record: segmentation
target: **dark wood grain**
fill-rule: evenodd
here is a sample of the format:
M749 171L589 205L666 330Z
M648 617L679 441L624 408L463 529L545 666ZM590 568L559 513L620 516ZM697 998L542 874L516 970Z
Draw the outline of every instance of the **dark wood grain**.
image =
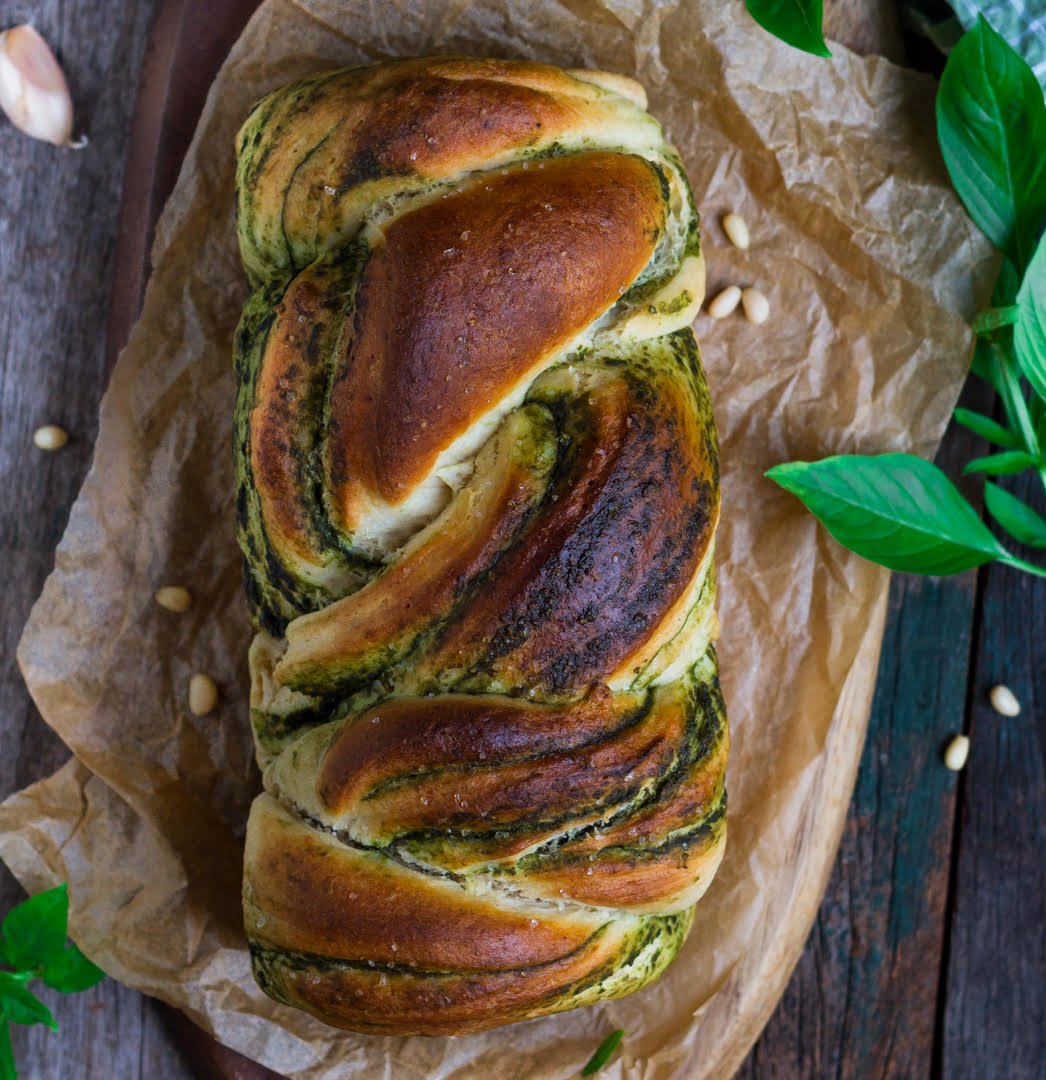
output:
M955 778L940 761L939 747L948 730L961 725L974 581L958 585L897 577L891 589L890 612L868 742L837 862L808 944L781 1003L753 1050L745 1076L751 1078L881 1078L929 1076L933 1053L937 993L944 935ZM939 630L943 624L955 629L946 647Z
M837 862L804 953L780 1005L753 1050L743 1075L750 1080L835 1077L857 1080L931 1076L937 1030L938 997L947 932L947 905L958 779L944 767L940 751L952 734L963 730L976 598L976 574L972 572L938 580L896 574L891 584L890 605L866 747ZM954 477L964 461L985 451L983 443L953 423L936 461ZM991 394L973 383L964 391L963 404L970 408L986 408ZM963 481L964 493L976 503L980 492L972 481Z
M138 73L148 34L152 2L110 6L104 17L95 3L37 0L0 6L3 27L31 19L60 55L77 104L77 128L90 134L90 146L79 154L30 140L5 123L0 124L0 483L0 549L5 579L0 641L0 796L52 772L68 754L35 712L15 663L15 647L21 628L47 574L70 507L89 463L106 372L104 325L111 290L115 232ZM24 1080L77 1080L100 1077L140 1078L143 1060L150 1060L150 1077L186 1076L170 1039L153 1040L154 1005L131 990L109 981L80 996L45 995L62 1028L58 1036L42 1028L14 1028L14 1044ZM58 422L72 433L69 445L58 454L45 454L32 445L31 432L44 422ZM0 910L22 898L22 891L5 869L0 872Z
M1046 738L1046 581L993 565L983 571L981 631L970 696L969 727L972 754L961 784L958 847L944 999L944 1022L940 1073L944 1078L971 1075L970 1062L985 1062L985 1075L1005 1076L1009 1080L1039 1080L1046 1072L1046 818L1044 814ZM1023 705L1017 718L1003 718L989 706L989 690L998 683L1008 684ZM1046 514L1046 500L1039 480L1030 475L1006 486Z
M258 4L258 0L226 0L207 4L208 18L200 19L201 4L184 0L159 0L142 68L125 173L114 266L115 287L109 315L105 345L110 370L126 341L137 318L151 267L150 252L157 219L175 183L211 83L226 55ZM156 1002L150 1018L159 1018L158 1037L152 1040L155 1051L172 1043L180 1048L186 1070L197 1077L218 1080L279 1080L276 1074L215 1041L175 1010Z
M0 547L8 570L0 642L0 796L51 773L68 753L37 715L14 662L17 638L53 561L53 553L89 462L96 429L98 406L111 363L136 314L147 272L146 254L155 217L173 183L211 77L248 14L244 4L211 37L206 24L181 0L160 2L151 36L153 4L118 5L102 20L94 3L12 5L1 10L4 27L31 19L55 49L67 73L77 107L77 128L90 134L89 148L76 154L27 139L6 124L0 126L0 392L0 469L5 495L0 507ZM167 1008L109 980L83 995L44 994L61 1027L57 1036L42 1027L13 1029L22 1080L213 1077L260 1080L266 1073L220 1047ZM44 422L58 422L72 434L68 447L49 456L32 445L31 432ZM165 108L171 66L187 64L184 110ZM6 909L24 895L6 869L0 868L0 909ZM126 164L128 194L145 200L132 209L120 202ZM136 96L140 70L150 78L151 95ZM107 349L105 312L113 301ZM150 136L142 126L162 117ZM125 228L131 222L145 224L136 233Z
M213 3L196 0L157 0L155 19L143 63L125 172L115 260L115 279L119 283L110 305L107 336L107 354L110 370L138 315L151 266L150 255L154 226L176 180L211 83L225 57L261 0L217 0ZM199 17L206 7L207 18Z
M956 777L943 766L939 747L953 733L962 729L976 605L976 573L970 572L946 580L894 575L867 742L837 860L808 942L781 1002L739 1074L747 1080L835 1077L853 1079L931 1076L937 1034L938 995L947 933L947 903L955 817ZM904 60L893 7L846 2L826 8L829 35L862 53L879 52ZM953 423L936 460L953 477L966 459L984 451L983 443ZM962 403L971 408L988 408L991 394L976 384L966 387ZM964 481L964 494L978 502L976 485ZM860 8L868 18L854 18Z

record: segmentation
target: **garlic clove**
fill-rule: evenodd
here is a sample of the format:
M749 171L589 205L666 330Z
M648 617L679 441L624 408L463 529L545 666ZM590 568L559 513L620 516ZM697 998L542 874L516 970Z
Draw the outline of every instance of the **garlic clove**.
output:
M61 146L83 147L87 140L72 143L73 112L72 101L64 74L47 43L31 25L21 25L0 34L0 106L15 126L30 136Z

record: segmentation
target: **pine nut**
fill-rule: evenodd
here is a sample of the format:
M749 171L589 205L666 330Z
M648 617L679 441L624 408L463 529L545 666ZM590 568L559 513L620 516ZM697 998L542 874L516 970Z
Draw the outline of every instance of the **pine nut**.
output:
M1020 703L1011 689L1004 685L1000 684L991 689L989 697L991 705L996 712L1003 716L1012 718L1018 716L1021 711Z
M745 315L749 322L759 325L765 322L770 315L770 308L768 300L762 292L754 288L746 288L741 295L741 301Z
M957 772L962 770L966 764L969 756L970 742L969 738L963 734L958 734L951 739L944 753L944 762L948 769Z
M182 613L188 610L192 605L192 597L189 591L181 586L164 586L155 592L155 602L167 610L178 613Z
M213 679L209 675L197 673L191 677L189 687L189 709L195 716L205 716L214 710L218 701L218 689Z
M731 212L724 216L722 223L723 230L728 238L735 247L742 250L748 250L750 243L749 229L746 220L737 213Z
M712 318L719 319L725 318L737 308L742 296L741 289L735 285L731 285L722 290L708 305L708 313Z
M56 451L65 446L68 441L68 433L58 425L46 425L37 429L33 435L33 442L38 448L48 451Z

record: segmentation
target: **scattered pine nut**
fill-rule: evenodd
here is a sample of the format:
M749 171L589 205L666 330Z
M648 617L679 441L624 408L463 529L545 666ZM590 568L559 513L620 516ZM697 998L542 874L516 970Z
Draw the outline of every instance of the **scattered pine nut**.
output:
M962 770L966 764L969 756L970 742L969 737L963 734L958 734L951 739L944 753L944 762L948 769L957 772Z
M746 220L737 213L731 212L724 216L722 223L723 230L728 238L735 247L742 250L748 250L750 243L749 229Z
M725 318L735 310L741 300L742 294L741 289L735 285L730 285L721 291L708 305L708 313L712 318L719 319Z
M188 610L192 605L192 597L189 591L181 586L164 586L155 592L155 602L167 610L178 613L182 613Z
M996 712L1003 716L1012 718L1018 716L1021 711L1021 705L1014 693L1009 687L1000 684L991 689L989 697L991 705Z
M770 308L768 300L762 292L754 288L746 288L741 294L741 301L745 315L749 322L759 325L765 322L770 315Z
M33 435L33 442L40 450L55 451L65 446L68 441L68 433L58 425L46 425L37 429Z
M197 673L191 677L189 687L189 709L195 716L205 716L214 710L218 701L218 689L213 679L209 675Z

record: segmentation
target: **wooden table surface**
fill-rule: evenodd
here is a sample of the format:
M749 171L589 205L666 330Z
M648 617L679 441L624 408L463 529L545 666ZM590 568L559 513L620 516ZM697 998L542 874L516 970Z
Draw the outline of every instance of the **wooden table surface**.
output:
M945 580L895 577L870 732L840 853L809 942L779 1008L739 1074L747 1080L844 1078L993 1077L1034 1080L1046 1073L1046 827L1043 815L1046 696L1046 581L992 566ZM152 0L104 5L97 0L0 1L0 28L31 19L60 54L91 146L81 153L53 150L0 125L0 548L6 578L0 623L0 797L52 772L68 754L37 715L15 665L16 639L49 570L68 512L89 462L107 370L107 325L122 325L137 303L139 282L112 295L114 264L142 239L118 233L125 167L132 192L143 168L174 169L190 132L187 124L150 133L160 164L129 143L143 62L149 94L164 93L155 71L184 58L161 54L174 20L191 19L199 67L217 66L230 33L213 4L191 0ZM17 1028L14 1041L23 1080L166 1080L217 1075L179 1021L154 1002L108 980L88 993L67 997L46 993L62 1031ZM958 777L941 765L941 747L959 729L972 736L971 765ZM1017 719L1001 719L987 705L987 690L1003 680L1025 706ZM950 429L940 459L949 469L982 449L968 433ZM68 428L72 442L57 455L33 447L32 430L51 421ZM19 899L22 891L4 868L0 870L0 911ZM991 408L983 388L969 387L968 401ZM1043 506L1030 481L1014 489ZM855 0L840 0L829 11L839 17ZM883 41L884 26L869 28L870 41Z

